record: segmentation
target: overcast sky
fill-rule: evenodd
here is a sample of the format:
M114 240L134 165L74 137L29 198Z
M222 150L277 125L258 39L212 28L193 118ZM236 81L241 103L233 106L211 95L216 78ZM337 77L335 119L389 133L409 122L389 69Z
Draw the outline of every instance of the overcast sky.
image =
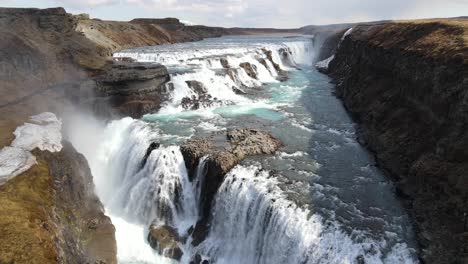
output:
M279 28L298 27L313 24L324 24L350 22L358 22L388 19L400 19L442 17L451 17L468 15L468 0L61 0L0 0L0 6L7 7L36 7L40 8L62 6L70 13L88 13L93 17L112 20L128 20L138 17L174 17L200 24L230 27L234 26L251 27L275 27Z

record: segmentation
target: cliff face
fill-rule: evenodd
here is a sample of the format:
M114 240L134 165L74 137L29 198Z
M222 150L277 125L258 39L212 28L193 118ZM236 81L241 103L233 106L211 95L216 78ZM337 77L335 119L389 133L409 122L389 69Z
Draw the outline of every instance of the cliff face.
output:
M90 19L80 16L74 16L77 20L77 30L96 45L106 51L105 54L111 57L113 52L127 48L165 44L184 42L196 41L211 37L218 37L230 34L228 29L223 28L200 26L187 26L182 23L176 18L156 19L135 19L129 22L108 21L104 21L96 19Z
M342 42L329 66L329 73L337 82L336 92L351 114L360 125L362 138L370 150L374 152L379 164L395 178L399 193L405 198L410 213L413 217L418 238L422 249L421 256L426 263L467 263L468 256L468 102L468 20L429 21L391 23L376 25L362 25L355 27L350 35Z
M139 118L147 113L157 111L161 106L169 97L169 91L165 85L170 79L169 73L163 65L143 63L128 63L116 62L106 66L101 75L95 77L93 81L81 85L80 95L76 96L78 102L86 108L91 109L101 117L112 118L116 116L130 116L134 118ZM84 95L88 92L91 96Z
M222 29L199 26L187 27L173 19L148 21L118 22L91 20L85 17L68 14L63 8L43 9L20 9L0 8L0 94L0 148L9 145L14 138L12 132L32 115L42 112L53 112L59 115L70 103L86 108L92 108L106 117L117 115L127 115L138 117L148 112L157 110L165 97L164 85L169 76L165 67L161 65L145 65L127 61L121 62L112 62L111 54L119 49L148 45L198 40L204 37L212 37L227 33ZM64 147L60 152L52 153L35 150L37 164L25 172L0 185L0 263L116 263L116 246L113 226L109 218L104 215L102 206L94 191L93 179L86 161L70 144L63 143Z
M27 171L4 184L0 188L0 263L116 263L116 244L114 234L115 230L109 218L104 215L102 205L94 192L94 184L86 159L67 142L63 142L63 149L59 152L53 153L37 150L33 152L37 159L37 164Z

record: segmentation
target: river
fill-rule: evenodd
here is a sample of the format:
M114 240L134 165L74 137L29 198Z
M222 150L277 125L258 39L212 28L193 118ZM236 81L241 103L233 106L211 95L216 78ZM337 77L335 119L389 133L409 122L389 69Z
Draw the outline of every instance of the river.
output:
M172 97L159 112L146 115L140 120L126 118L110 122L100 131L98 143L91 147L84 147L85 136L72 139L74 144L88 159L95 181L97 192L116 228L119 263L170 263L174 261L157 254L148 244L147 237L149 224L171 225L183 236L199 219L199 190L196 183L189 180L179 145L187 139L235 128L257 128L271 132L285 144L275 155L249 158L233 169L226 177L215 198L208 237L197 247L192 246L189 239L181 247L184 253L181 263L189 263L197 253L212 263L417 263L417 253L410 221L396 195L392 182L376 167L374 159L356 140L356 128L340 102L333 94L333 85L328 77L318 72L313 65L316 49L312 36L230 36L188 43L139 48L116 53L116 57L131 57L141 62L160 63L166 66L171 74L171 82L166 86ZM143 162L146 151L152 141L162 145ZM239 65L248 62L257 74L252 78L247 70ZM277 71L278 67L287 72L287 80ZM203 84L201 88L190 85L191 80Z

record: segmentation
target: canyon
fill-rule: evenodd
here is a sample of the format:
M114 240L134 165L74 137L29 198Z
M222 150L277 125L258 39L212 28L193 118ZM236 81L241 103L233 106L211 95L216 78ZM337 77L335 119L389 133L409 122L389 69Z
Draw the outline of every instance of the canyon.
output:
M241 61L224 53L207 59L218 75L225 73L232 93L225 97L208 97L213 88L191 76L190 71L179 73L172 63L172 52L167 57L151 50L151 46L200 41L207 38L269 34L312 35L316 61L326 61L318 68L329 76L336 87L332 89L358 125L357 133L360 143L374 154L378 166L396 185L395 192L409 214L416 236L418 261L425 263L465 263L468 259L468 200L466 112L466 90L468 83L467 19L426 20L316 26L284 30L206 27L185 25L175 18L157 19L135 19L128 22L106 21L68 13L63 9L15 9L1 8L0 13L0 70L2 79L0 105L0 147L8 147L15 138L14 131L38 113L53 112L66 123L67 113L76 109L87 112L110 125L106 131L116 131L134 145L116 145L137 155L130 157L111 149L107 153L122 169L126 191L135 196L142 190L132 188L136 176L147 182L141 171L159 175L159 190L175 201L174 206L156 201L149 212L133 202L102 198L101 179L96 179L96 162L88 159L84 149L71 138L64 139L61 151L31 150L37 162L29 169L0 186L2 220L0 224L0 263L117 263L118 257L115 228L103 204L118 203L124 208L140 209L145 227L149 228L148 218L171 215L163 229L150 228L149 243L164 256L193 263L207 263L209 255L221 258L220 248L209 248L211 242L222 237L223 223L209 218L213 214L224 215L227 209L221 206L235 197L232 192L265 187L269 194L282 193L281 187L272 187L270 180L280 171L268 173L257 164L241 163L245 158L267 160L288 146L289 139L280 133L270 133L274 113L267 112L268 122L246 118L241 125L230 119L235 128L183 141L180 148L162 143L162 139L154 138L140 119L149 120L148 114L181 108L187 112L217 106L241 104L243 97L262 95L263 77L280 84L295 76L292 69L303 72L293 45L254 50L255 60ZM257 209L265 214L252 220L252 212L243 215L254 224L259 218L271 227L279 227L270 221L271 214L291 226L270 204L265 208L264 196L254 193ZM190 197L201 206L192 212L193 203L182 199L193 182L201 184ZM296 206L281 194L267 202L296 210ZM180 82L195 92L178 100L174 95ZM278 184L297 189L304 182L278 177ZM372 256L357 255L342 256L358 263L372 263ZM293 262L309 252L283 253ZM170 162L178 172L158 172ZM312 233L315 229L299 220L294 223ZM195 223L175 223L174 219L195 219ZM283 241L268 229L264 235ZM263 256L254 255L247 260L263 261ZM193 245L197 250L193 257L187 254ZM240 243L242 239L231 233L234 242ZM326 253L323 259L339 261ZM307 214L299 210L289 212L295 215ZM153 116L157 122L168 116ZM224 219L236 227L235 219ZM239 180L236 175L252 175ZM217 192L224 192L226 196L216 197ZM137 131L142 138L129 134ZM161 245L170 249L167 255ZM159 60L166 63L150 63Z

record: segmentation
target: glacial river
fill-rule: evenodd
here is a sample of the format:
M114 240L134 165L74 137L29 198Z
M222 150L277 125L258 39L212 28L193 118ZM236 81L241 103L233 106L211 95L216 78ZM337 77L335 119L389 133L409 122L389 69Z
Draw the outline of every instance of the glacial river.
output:
M416 247L410 222L397 197L392 182L379 171L372 156L357 142L355 126L340 102L333 94L333 85L328 77L318 72L314 66L315 47L312 36L230 36L197 42L141 48L123 51L114 55L118 57L131 57L142 62L165 64L171 73L171 82L167 86L171 98L159 112L146 115L140 120L126 118L109 123L99 132L100 138L92 148L80 148L83 138L75 137L73 144L87 157L94 176L98 193L116 228L119 263L169 263L174 262L157 254L147 243L148 228L151 223L172 225L181 234L186 234L199 218L199 189L188 178L182 155L178 146L187 139L234 128L259 128L270 132L285 144L275 155L250 157L233 169L226 177L215 198L208 238L196 247L191 246L190 241L181 246L184 253L181 263L189 263L197 253L214 263L417 263ZM152 153L142 168L142 161L150 142L158 142L162 145ZM194 81L203 84L203 96L186 82ZM248 62L254 70L257 76L249 76L247 71L238 65ZM279 81L277 66L287 72L288 80ZM183 191L175 195L174 186L179 186Z

